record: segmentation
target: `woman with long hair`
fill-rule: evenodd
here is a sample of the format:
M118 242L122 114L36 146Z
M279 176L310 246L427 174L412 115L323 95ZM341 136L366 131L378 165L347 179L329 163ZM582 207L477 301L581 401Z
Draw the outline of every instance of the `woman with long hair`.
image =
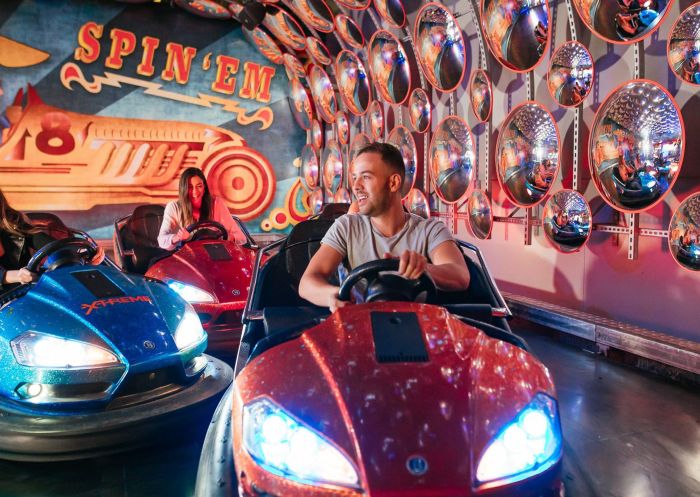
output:
M214 221L223 225L228 233L229 239L244 242L245 237L234 221L223 200L210 194L206 179L202 171L194 166L184 170L179 180L179 195L178 200L169 202L165 208L163 221L159 232L158 241L161 248L168 250L174 250L179 243L189 240L190 234L185 227L200 221Z
M30 220L22 213L12 208L0 189L0 289L6 289L6 286L19 283L29 283L36 280L37 275L24 268L34 251L53 239L40 231L37 227L33 226Z

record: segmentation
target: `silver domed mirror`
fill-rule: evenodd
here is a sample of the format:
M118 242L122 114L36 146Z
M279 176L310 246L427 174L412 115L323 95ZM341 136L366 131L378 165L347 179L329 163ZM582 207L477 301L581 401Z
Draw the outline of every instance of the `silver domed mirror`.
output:
M496 169L499 182L509 199L519 207L531 207L542 201L556 179L559 166L559 135L557 126L552 116L540 103L530 101L519 105L509 114L501 128L496 147Z
M369 109L369 125L371 137L375 140L381 140L384 133L384 115L383 108L379 101L375 100L371 102Z
M353 10L362 10L367 9L370 3L370 0L336 0L339 4Z
M324 196L322 188L317 188L310 193L308 198L310 211L314 215L320 214L322 210L323 206L323 200Z
M337 111L337 103L334 89L329 77L323 69L315 65L311 65L309 72L309 80L311 93L319 116L326 122L332 124L335 119L335 114Z
M587 242L592 231L592 217L590 207L582 194L573 190L560 190L550 197L545 204L542 216L542 223L546 238L554 248L564 253L578 252Z
M676 21L669 35L667 51L668 62L671 68L678 78L685 82L700 86L700 3L696 3L685 10Z
M453 204L461 200L467 193L471 184L475 162L475 150L473 137L466 122L457 116L449 116L439 123L430 143L428 163L432 184L437 194L444 203Z
M333 20L333 15L324 0L290 0L291 5L306 24L311 27L319 31L326 33L332 32L334 27Z
M259 27L257 27L251 31L246 29L242 29L244 35L259 51L262 55L275 64L283 64L283 53L280 48L270 35L266 31Z
M328 49L321 41L313 37L309 36L306 38L307 52L313 63L320 66L328 66L333 62Z
M429 129L431 120L431 104L425 91L419 87L413 90L409 99L409 119L414 130L419 133L424 133Z
M683 268L694 271L700 271L700 193L695 193L683 201L674 214L669 225L669 236L668 240L671 253L674 258Z
M324 187L329 195L335 194L342 185L343 175L343 160L340 146L336 140L329 140L322 154L321 165L323 173Z
M655 82L647 80L632 80L622 85L609 94L596 113L589 140L589 162L595 185L604 200L618 210L629 212L639 212L649 208L661 201L672 187L676 180L682 164L685 141L685 136L683 120L674 98L665 88Z
M531 70L540 63L543 58L549 43L550 16L547 4L545 0L522 1L498 0L481 0L481 14L482 30L486 39L486 43L494 57L505 67L515 72L526 72Z
M408 211L426 219L430 218L430 211L428 201L422 191L416 188L412 188L409 192L403 202L404 205Z
M301 155L301 172L302 178L307 188L313 189L319 186L318 180L319 170L318 155L316 149L311 145L308 144L303 147Z
M339 92L343 102L349 111L356 115L365 115L371 99L371 90L368 76L362 63L358 57L353 53L344 49L337 55L335 67L338 84Z
M406 22L406 17L405 10L402 4L401 0L374 0L374 6L377 12L383 20L387 22L390 26L398 29L403 27Z
M387 143L393 145L400 151L404 161L405 172L404 181L402 185L402 197L405 197L415 184L417 168L417 152L415 142L411 133L406 127L399 125L392 129L387 139Z
M289 100L292 113L297 123L302 129L307 131L311 129L311 123L314 117L312 102L307 90L297 78L291 78L289 84Z
M283 62L287 75L290 80L296 78L301 81L305 81L307 77L305 70L302 64L297 57L287 53L283 54Z
M573 4L582 20L592 32L602 39L611 43L628 44L641 41L656 30L667 13L672 1L664 0L573 0Z
M470 79L469 91L472 110L475 116L479 122L484 122L488 120L491 114L492 106L492 91L491 82L486 71L477 68L473 73Z
M408 96L411 84L410 67L403 48L399 40L392 34L384 30L380 30L373 35L369 44L369 60L372 77L381 97L387 102L395 104L402 104Z
M264 16L263 24L277 39L292 51L303 50L306 46L306 41L304 31L292 16L284 10L274 5L266 5L267 14Z
M433 87L444 92L450 92L456 89L462 80L466 66L466 55L465 46L460 26L449 10L441 4L435 3L430 3L423 6L417 15L414 31L414 42L416 55L424 75Z
M364 48L365 40L361 30L357 24L348 16L344 14L339 14L335 16L335 26L340 37L344 41L353 48L360 49Z
M336 112L335 126L336 125L338 141L339 141L341 145L346 145L349 141L349 123L346 112L341 111Z
M547 78L549 92L553 99L560 105L566 107L574 107L580 105L590 92L593 83L594 71L592 56L584 45L576 41L567 41L556 49L550 63Z
M319 121L314 118L311 123L311 143L315 148L318 152L322 148L324 143L324 139L322 130L321 125Z
M480 190L474 190L470 195L466 205L467 207L469 226L475 237L482 240L489 239L493 225L493 217L490 200L484 191Z

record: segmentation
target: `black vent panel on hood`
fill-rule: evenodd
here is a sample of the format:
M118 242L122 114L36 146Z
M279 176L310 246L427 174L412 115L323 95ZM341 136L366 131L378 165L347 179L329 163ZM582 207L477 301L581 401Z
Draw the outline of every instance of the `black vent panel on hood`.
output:
M123 291L99 270L74 271L70 274L77 279L82 284L97 298L120 297L126 295Z
M211 260L219 261L228 260L232 260L232 256L228 251L225 245L221 243L212 243L208 244L205 244L204 247L208 254Z
M429 362L428 353L419 324L417 315L413 313L391 312L371 312L371 322L377 360L381 363L414 362Z

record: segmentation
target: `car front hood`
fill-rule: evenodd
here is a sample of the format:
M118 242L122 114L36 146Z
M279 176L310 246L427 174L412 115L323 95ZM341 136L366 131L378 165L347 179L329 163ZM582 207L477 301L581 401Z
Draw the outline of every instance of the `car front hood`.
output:
M237 380L241 404L262 396L267 396L336 444L354 460L366 489L377 493L409 491L430 490L430 495L460 495L473 485L473 474L477 459L497 432L540 392L554 396L553 384L544 366L528 352L501 341L489 338L485 334L449 315L443 308L415 303L376 303L342 308L319 326L305 332L301 337L266 351L245 368ZM428 356L427 362L378 361L372 327L372 313L390 311L416 314ZM416 458L428 464L423 475L414 470Z
M247 298L255 260L255 252L228 241L203 241L190 242L172 255L157 262L147 271L146 275L166 282L172 280L194 286L214 295L219 303L231 303L240 302L242 308Z
M149 281L140 276L127 274L105 266L93 267L71 266L44 273L36 284L23 296L15 300L2 309L3 335L9 340L24 332L33 331L91 343L116 350L131 365L161 355L178 353L172 335L182 317L187 304L161 283ZM91 290L79 281L76 275L86 272L104 276L114 295L106 296Z

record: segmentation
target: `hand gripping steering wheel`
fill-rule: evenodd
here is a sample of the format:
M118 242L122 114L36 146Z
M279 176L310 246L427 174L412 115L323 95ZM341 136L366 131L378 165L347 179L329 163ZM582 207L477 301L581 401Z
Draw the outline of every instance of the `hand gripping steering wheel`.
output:
M67 238L55 240L45 245L36 251L29 261L26 267L29 271L40 274L46 271L51 271L68 264L86 264L90 262L97 252L98 248L94 241L84 238L70 237Z
M191 224L185 229L193 235L186 241L208 240L214 240L219 239L224 240L228 240L228 232L222 224L214 221L202 221Z
M417 280L409 280L395 274L379 274L393 271L397 271L399 267L399 259L381 259L365 263L352 270L342 284L339 290L338 299L344 301L350 301L351 291L358 282L363 279L369 282L364 296L365 302L384 301L415 301L421 294L425 292L425 301L432 301L436 294L436 287L431 277L425 271Z

